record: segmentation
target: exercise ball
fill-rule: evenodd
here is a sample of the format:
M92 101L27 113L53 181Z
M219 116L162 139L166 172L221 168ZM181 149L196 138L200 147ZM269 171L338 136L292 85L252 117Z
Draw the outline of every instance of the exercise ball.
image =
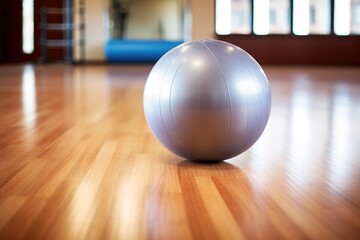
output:
M151 131L160 142L168 149L177 155L190 160L211 162L229 159L243 152L252 146L262 134L268 121L271 107L271 93L267 77L258 63L246 52L240 48L227 42L216 40L197 40L187 42L174 48L161 57L149 73L145 86L143 98L144 114Z

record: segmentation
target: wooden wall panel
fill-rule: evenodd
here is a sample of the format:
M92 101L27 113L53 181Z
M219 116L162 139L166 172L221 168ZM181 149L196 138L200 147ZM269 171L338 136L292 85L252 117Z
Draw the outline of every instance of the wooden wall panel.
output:
M218 39L230 42L242 48L252 55L260 64L277 64L326 65L360 65L360 36L310 35L306 36L284 35L270 35L266 36L246 35L228 35L226 36L217 36Z

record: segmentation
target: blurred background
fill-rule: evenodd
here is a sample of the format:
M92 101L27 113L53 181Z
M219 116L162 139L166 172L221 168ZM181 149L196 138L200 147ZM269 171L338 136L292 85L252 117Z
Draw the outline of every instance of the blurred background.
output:
M360 65L360 0L100 0L13 0L0 2L0 62L37 62L62 61L70 63L79 62L109 62L108 50L114 56L123 54L120 49L124 41L134 41L142 47L156 49L160 45L150 45L156 42L173 42L167 48L161 49L160 54L177 44L192 39L215 38L231 42L245 49L261 63L274 64L301 64ZM107 49L110 41L118 47ZM155 56L153 61L159 58Z

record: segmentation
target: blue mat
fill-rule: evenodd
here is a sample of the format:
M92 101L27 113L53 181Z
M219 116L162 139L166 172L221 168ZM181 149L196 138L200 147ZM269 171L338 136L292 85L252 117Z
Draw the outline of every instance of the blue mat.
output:
M129 62L134 63L151 62L155 62L161 58L164 54L173 48L183 43L183 41L176 41L154 40L120 40L114 39L108 41L105 46L105 57L107 62Z

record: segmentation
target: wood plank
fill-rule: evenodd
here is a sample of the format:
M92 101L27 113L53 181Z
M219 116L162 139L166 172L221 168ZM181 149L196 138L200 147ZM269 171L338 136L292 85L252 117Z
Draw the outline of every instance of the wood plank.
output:
M360 67L264 67L270 82L273 97L272 110L268 125L261 138L245 153L220 163L210 164L195 163L181 158L166 150L152 135L145 121L142 105L144 84L151 67L147 65L88 65L80 66L58 65L0 65L0 239L7 239L360 239L360 124Z

